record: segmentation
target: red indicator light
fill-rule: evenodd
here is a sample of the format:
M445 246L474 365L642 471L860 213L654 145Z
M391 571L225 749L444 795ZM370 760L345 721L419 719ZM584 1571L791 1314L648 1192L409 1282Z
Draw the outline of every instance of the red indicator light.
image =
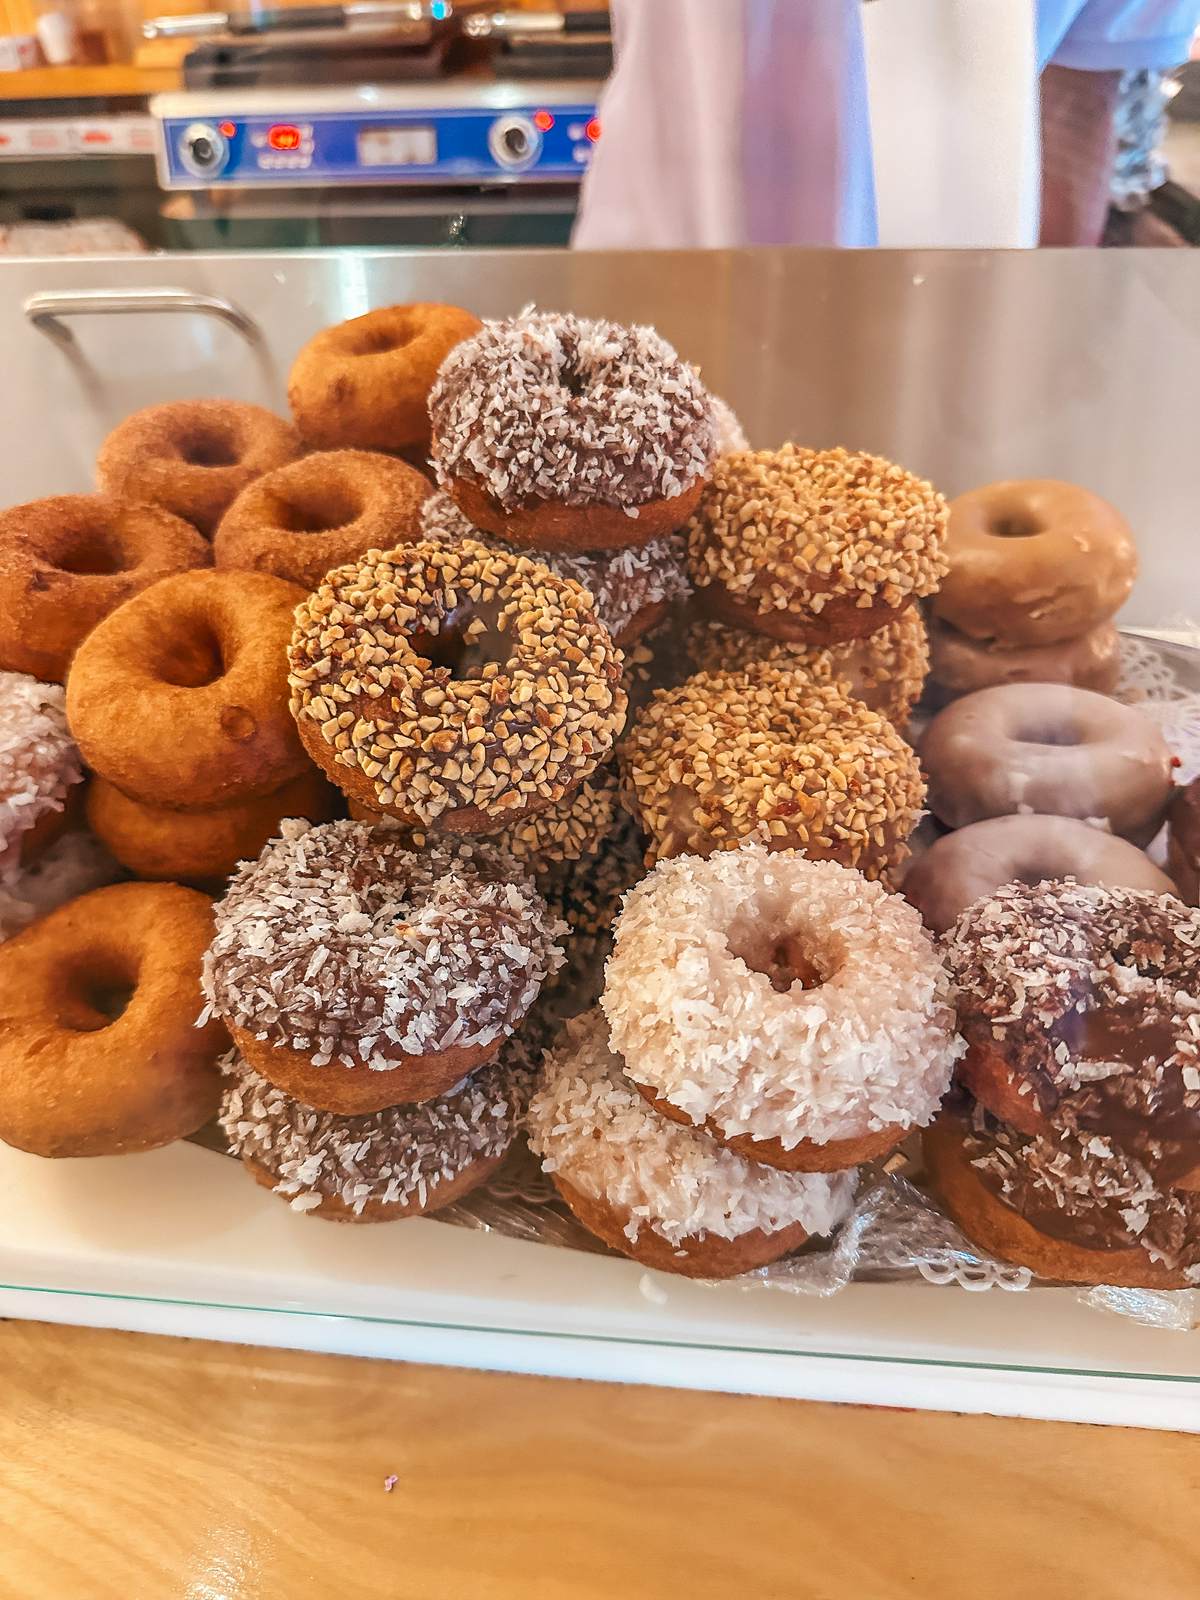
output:
M218 130L223 137L227 139L232 138L236 132L236 125L230 121L223 121L218 125Z
M278 151L292 151L299 148L301 141L300 129L291 125L276 125L269 130L267 137L267 142L271 149Z
M555 118L548 110L540 109L534 113L532 120L535 126L540 132L545 133L551 130L555 123Z
M591 142L597 142L600 136L601 130L599 119L593 117L586 125L585 132L587 139Z

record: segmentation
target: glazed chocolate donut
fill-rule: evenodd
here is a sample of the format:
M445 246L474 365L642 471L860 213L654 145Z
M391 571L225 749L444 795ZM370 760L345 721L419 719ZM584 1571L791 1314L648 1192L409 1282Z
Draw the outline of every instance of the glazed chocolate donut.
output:
M749 844L734 853L662 862L624 898L601 1002L628 1076L663 1114L688 1121L752 1160L791 1171L833 1171L884 1155L935 1115L963 1046L956 1033L952 995L932 940L911 907L850 869Z
M957 1076L992 1114L1026 1135L1050 1138L1060 1132L1105 1136L1172 1185L1190 1181L1200 1170L1200 914L1173 896L1133 889L1092 887L1059 881L1037 885L1009 884L965 911L943 942L943 955L958 996L959 1025L969 1047Z
M918 599L935 591L944 572L945 502L930 484L880 457L838 449L817 451L786 443L779 451L742 452L720 458L687 529L689 569L701 609L723 623L818 648L875 633Z
M1111 505L1085 489L1052 480L998 482L960 496L951 502L947 553L951 567L932 606L936 616L973 638L998 641L1005 646L1041 646L1078 638L1112 617L1130 594L1137 571L1137 552L1127 523Z
M1138 710L1092 692L1064 685L1014 684L978 691L951 704L932 719L918 748L929 785L929 808L945 826L955 828L990 817L1022 813L1066 816L1099 821L1136 844L1146 845L1161 826L1171 790L1172 757L1156 724Z
M205 540L185 522L156 507L128 504L103 495L64 495L19 505L0 514L0 668L26 673L45 682L63 682L77 647L98 623L130 597L166 576L211 563L211 552Z
M94 778L87 793L87 821L92 830L113 856L139 878L211 886L232 873L241 861L257 858L268 842L278 834L283 819L302 818L314 823L331 820L336 814L336 791L311 767L270 794L234 800L214 809L187 812L150 805L131 799L101 777Z
M968 1114L945 1112L923 1136L925 1160L934 1187L949 1214L977 1247L1002 1259L1027 1267L1040 1277L1059 1282L1151 1289L1194 1287L1200 1280L1200 1197L1165 1189L1143 1165L1101 1137L1054 1134L1053 1138L1028 1137L1002 1125L975 1107Z
M1073 639L1042 646L1010 646L973 639L947 623L935 619L930 629L931 677L945 699L1000 685L1018 683L1062 683L1108 695L1117 687L1121 668L1121 636L1110 620Z
M134 413L109 434L99 452L96 466L99 488L129 500L156 505L188 521L209 538L235 497L254 479L301 456L302 446L292 426L258 405L216 399L162 403Z
M60 1157L116 1154L151 1149L193 1133L215 1113L221 1093L216 1061L226 1045L224 1030L215 1021L198 1028L200 961L213 929L212 905L205 896L175 885L120 884L96 890L60 907L0 947L0 1140L36 1155Z
M546 977L561 964L558 936L564 931L512 858L474 845L411 852L393 830L348 821L316 827L290 820L256 863L243 864L217 909L217 930L204 964L204 992L244 1058L260 1075L305 1104L344 1115L360 1115L445 1094L467 1073L491 1058L524 1017Z
M151 805L182 809L206 808L271 792L306 770L307 764L287 708L286 653L294 608L304 591L268 575L208 570L164 580L123 606L89 636L75 659L67 688L67 719L87 763L130 797Z
M387 549L420 538L420 512L423 501L433 492L431 483L419 471L392 457L366 451L346 450L317 453L262 476L243 490L221 521L212 545L217 566L268 572L312 590L317 587L330 569L361 558L370 549Z
M610 1246L642 1264L690 1277L725 1278L755 1269L800 1247L809 1237L831 1234L850 1209L856 1182L854 1171L828 1174L784 1172L755 1164L697 1130L660 1117L632 1087L608 1046L603 1015L594 1010L568 1027L566 1044L549 1055L527 1115L530 1143L564 1201L585 1228Z
M1013 881L1035 886L1046 881L1069 878L1083 885L1130 888L1171 895L1176 885L1141 851L1125 840L1074 818L1038 815L1016 815L986 819L941 837L913 863L903 879L903 893L935 933L946 932L967 907Z
M695 508L716 451L716 427L709 399L697 373L652 329L553 314L530 314L486 325L447 357L429 399L434 459L439 479L473 524L516 545L544 550L593 550L648 543L679 528Z
M304 745L318 766L354 801L406 824L459 833L495 832L559 801L606 758L625 720L625 696L620 686L621 657L579 587L514 551L497 552L469 542L460 545L414 544L337 569L298 609L289 658L293 709Z
M289 374L288 399L297 428L309 448L324 450L350 448L425 453L431 435L427 403L437 372L452 349L483 326L477 317L459 307L434 303L415 303L378 309L320 331L300 351Z
M77 806L83 774L78 750L67 728L63 689L16 673L0 672L0 878L32 862L62 834Z

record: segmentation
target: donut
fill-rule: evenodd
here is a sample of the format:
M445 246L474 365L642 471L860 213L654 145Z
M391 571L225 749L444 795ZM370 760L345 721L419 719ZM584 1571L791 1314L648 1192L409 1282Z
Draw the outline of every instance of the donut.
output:
M90 635L75 658L67 687L67 719L87 764L131 798L156 806L183 809L205 808L272 792L306 770L306 760L288 710L286 651L300 589L270 575L207 570L167 578L125 604Z
M620 687L621 657L579 587L515 552L498 553L469 541L455 547L419 543L338 568L299 606L289 656L292 709L305 750L351 799L403 823L458 833L493 832L556 803L606 759L624 722L626 697Z
M808 648L705 618L694 619L688 630L687 647L695 670L709 673L742 670L756 662L802 671L823 684L841 680L852 696L900 727L904 726L922 692L929 665L929 648L924 620L916 607L911 607L875 633L826 647Z
M122 876L120 867L92 835L83 831L70 831L56 840L28 866L12 868L0 874L0 942L5 941L64 903L112 882Z
M913 908L843 865L768 851L753 842L730 854L662 862L626 895L616 926L601 1004L610 1024L612 1048L624 1059L626 1072L662 1114L690 1122L747 1158L789 1171L832 1171L883 1156L935 1115L963 1047L956 1031L952 994L933 942Z
M951 829L987 818L1018 813L1036 813L1094 820L1141 846L1149 842L1161 826L1171 790L1172 757L1156 724L1140 711L1089 691L1065 685L1015 684L980 690L953 703L932 718L918 748L928 782L930 810Z
M339 1116L315 1110L289 1097L233 1053L224 1063L226 1082L218 1118L232 1153L240 1158L257 1182L289 1201L292 1210L342 1222L378 1222L437 1212L484 1184L503 1162L516 1137L533 1078L532 1065L521 1041L510 1039L499 1056L445 1095L416 1105L388 1107L367 1116Z
M1114 507L1084 488L1051 479L991 483L952 500L946 553L951 567L932 606L936 616L969 636L1013 646L1041 646L1078 638L1112 617L1129 596L1137 571L1137 553L1128 525Z
M468 845L412 852L392 830L349 821L319 825L290 820L257 861L239 868L217 910L216 934L204 962L204 993L244 1059L262 1076L304 1104L350 1117L443 1095L468 1072L491 1058L521 1021L546 978L562 963L558 940L564 931L515 862L496 851Z
M589 592L597 616L619 646L627 648L664 620L672 603L686 599L692 593L684 562L682 540L670 535L641 546L627 546L614 550L571 554L558 551L529 551L525 553L561 577L573 580ZM448 494L438 490L422 507L422 537L437 542L459 543L472 539L491 549L507 550L508 545L473 527Z
M725 400L710 392L708 396L716 427L716 449L718 456L750 449L748 439L739 418Z
M103 778L95 778L88 789L86 804L88 825L113 856L140 879L178 881L201 886L212 885L229 876L241 861L256 858L286 818L303 818L311 822L326 822L336 815L336 794L317 770L309 768L274 792L231 801L215 809L187 812L150 805L131 799Z
M211 902L193 890L166 884L117 884L91 892L58 908L0 946L0 1141L46 1158L108 1155L147 1150L192 1134L216 1112L221 1093L216 1061L226 1045L223 1029L215 1021L198 1028L200 963L214 925Z
M377 309L320 331L299 351L288 378L288 401L297 427L307 446L319 450L354 449L425 452L431 435L426 402L440 366L455 346L478 332L483 325L473 314L459 307L435 303L415 303Z
M1039 815L1015 815L986 819L943 836L912 863L903 880L903 893L936 934L949 930L963 910L1011 881L1034 885L1050 880L1069 878L1086 885L1147 890L1159 895L1175 893L1175 885L1144 853L1125 840L1074 818Z
M831 1234L851 1209L857 1174L848 1171L830 1174L785 1172L754 1163L696 1129L662 1118L631 1085L608 1046L603 1016L594 1010L568 1026L566 1043L548 1056L526 1117L531 1146L566 1205L591 1234L641 1264L689 1277L726 1278L756 1269L800 1247L811 1237Z
M478 334L458 345L444 363L429 398L437 479L475 526L517 545L544 550L584 551L645 544L678 529L694 511L717 448L716 426L708 395L695 371L652 329L556 314L527 314L485 325Z
M268 572L309 589L316 588L330 569L361 558L369 549L387 549L419 537L421 506L433 487L418 470L392 457L366 451L338 450L314 454L263 475L244 488L222 519L212 544L216 566Z
M774 851L798 850L813 859L834 859L875 877L907 858L907 841L918 819L924 791L916 756L888 721L846 695L839 684L818 684L800 672L759 665L740 673L697 674L675 689L657 690L620 749L623 800L649 836L648 860L731 849L750 836L762 837Z
M943 941L943 956L957 991L960 1028L969 1048L958 1070L959 1079L992 1115L1029 1136L1052 1138L1063 1132L1108 1137L1172 1185L1200 1173L1200 913L1169 894L1060 882L1006 885L964 912Z
M777 451L740 452L720 457L687 527L689 569L701 610L722 622L777 638L818 648L875 633L918 599L935 591L944 572L945 502L930 484L880 457L841 449L816 451L788 443Z
M301 441L290 424L260 406L218 398L163 403L135 412L110 433L101 446L96 465L98 486L112 495L160 507L189 522L210 538L231 502L255 478L297 459L302 453Z
M0 513L0 669L25 673L46 682L63 683L77 647L100 621L131 597L165 577L212 562L208 543L181 519L155 507L128 504L104 495L63 495L16 506Z
M70 817L83 777L79 752L67 728L64 689L12 672L0 672L0 878L32 863L61 834Z
M974 639L951 625L935 618L930 629L931 674L945 699L1001 684L1020 683L1062 683L1109 695L1117 686L1121 668L1121 645L1119 632L1110 620L1102 623L1073 639L1037 646L1000 645L994 641Z
M922 1138L929 1177L947 1212L976 1246L996 1257L1025 1266L1042 1278L1069 1283L1152 1289L1193 1287L1200 1283L1200 1197L1165 1189L1143 1165L1103 1137L1055 1134L1053 1138L1028 1137L993 1120L976 1107L969 1113L944 1113Z
M1200 778L1174 790L1168 809L1168 867L1182 897L1190 906L1200 904Z

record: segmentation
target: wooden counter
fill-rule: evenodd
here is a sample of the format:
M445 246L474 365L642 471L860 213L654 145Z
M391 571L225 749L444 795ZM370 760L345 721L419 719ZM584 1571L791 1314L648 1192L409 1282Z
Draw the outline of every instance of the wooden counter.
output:
M176 65L150 67L115 64L117 65L36 68L19 72L0 72L0 115L3 115L3 102L44 99L105 98L144 96L177 88L182 80Z
M1200 1480L1200 1438L1157 1433L863 1409L465 1372L10 1322L0 1326L0 1528L0 1593L28 1600L331 1600L710 1600L1002 1600L1193 1600L1200 1591L1200 1552L1193 1531Z

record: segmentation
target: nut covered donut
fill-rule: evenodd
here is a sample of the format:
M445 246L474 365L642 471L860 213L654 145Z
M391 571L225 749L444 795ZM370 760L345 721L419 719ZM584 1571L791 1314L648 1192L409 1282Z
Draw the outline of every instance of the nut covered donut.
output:
M559 801L606 758L624 722L626 698L620 685L621 657L580 588L525 557L467 542L455 548L430 544L409 546L337 569L298 609L289 658L293 709L303 742L313 759L353 801L403 822L454 832L494 832Z
M880 457L839 449L816 451L788 443L777 451L741 452L720 457L687 529L690 573L701 608L720 621L782 639L820 647L875 633L918 599L934 592L947 568L943 551L947 511L943 497L928 483Z
M378 309L320 331L300 351L289 374L288 399L297 426L307 446L320 450L350 448L396 451L424 450L429 441L428 396L440 366L453 347L482 328L478 318L459 307L434 303L415 303Z
M55 910L0 947L0 1140L36 1155L60 1157L105 1155L147 1150L193 1133L215 1113L221 1093L216 1061L226 1044L223 1028L212 1022L198 1028L200 963L213 926L212 905L204 895L174 885L118 884L89 893Z
M133 595L165 577L212 562L208 543L187 523L156 507L133 505L102 495L65 495L36 501L0 512L0 668L26 673L45 682L63 682L77 647L99 622Z
M930 810L948 827L958 827L990 817L1020 813L1041 813L1095 820L1137 844L1147 844L1162 824L1171 789L1172 757L1155 722L1137 710L1092 692L1065 685L1019 684L985 689L954 702L930 722L919 747L928 782Z
M546 977L561 964L558 936L565 931L512 859L477 845L412 852L393 829L346 821L315 827L292 820L257 862L242 866L217 910L217 933L204 964L204 991L244 1057L259 1074L304 1103L343 1115L359 1115L444 1094L472 1069L492 1057L527 1012Z
M791 1170L833 1171L879 1157L935 1115L963 1046L956 1032L951 989L931 938L911 906L847 868L747 845L732 854L662 862L624 898L601 1002L628 1074L664 1114L689 1121L754 1161Z
M583 1226L605 1243L642 1264L690 1277L725 1278L760 1267L798 1248L810 1237L831 1234L850 1209L856 1181L854 1171L828 1174L783 1172L750 1161L697 1130L661 1117L632 1086L608 1046L603 1016L594 1010L569 1026L565 1043L549 1055L528 1112L529 1141L565 1202Z
M514 544L547 550L590 550L644 544L679 527L694 510L716 451L716 425L709 398L696 372L652 329L554 314L527 315L490 324L447 357L429 399L437 477L473 524Z
M138 411L121 423L103 442L96 462L99 487L125 499L156 505L188 521L209 537L234 499L254 478L296 459L303 452L298 435L289 424L260 406L218 399L168 402Z
M131 798L153 805L187 809L213 807L231 799L269 793L305 770L306 761L287 707L286 654L294 607L304 592L272 576L228 571L200 571L165 580L130 601L91 634L74 661L67 690L67 718L87 763Z
M0 671L0 878L33 861L57 838L67 824L83 778L79 752L67 728L63 689L17 674Z
M367 550L388 548L419 538L421 506L433 487L421 473L401 460L368 451L345 450L317 453L266 474L245 488L224 516L212 544L217 566L268 572L314 590L330 569L360 558Z

